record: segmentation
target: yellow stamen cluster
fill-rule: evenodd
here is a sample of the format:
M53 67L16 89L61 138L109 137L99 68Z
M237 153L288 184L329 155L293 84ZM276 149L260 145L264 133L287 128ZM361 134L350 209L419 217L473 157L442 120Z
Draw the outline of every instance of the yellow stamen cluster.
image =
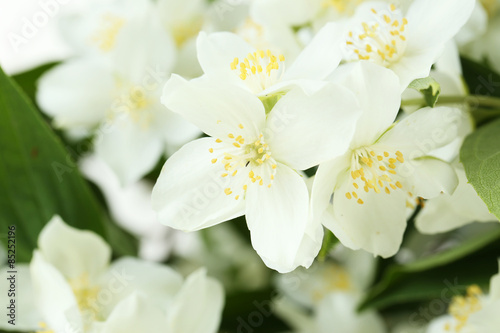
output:
M265 51L261 50L257 50L256 52L247 54L247 57L240 61L240 59L236 58L231 63L231 70L239 70L239 77L244 80L253 75L260 75L264 73L264 68L266 76L271 76L272 70L277 72L280 68L280 64L282 64L285 60L283 55L276 56L272 54L270 50Z
M313 291L312 297L314 301L318 301L323 300L324 296L332 292L345 291L349 291L352 287L350 274L341 266L333 263L327 266L321 273L322 279L322 283L317 286Z
M481 289L476 285L472 285L467 288L466 296L457 296L453 298L452 302L449 307L449 312L451 316L455 319L457 323L453 328L449 322L445 326L445 330L448 331L460 332L465 326L467 322L470 315L480 310L481 308L481 302L480 298L482 294Z
M249 143L245 143L245 139L240 135L229 133L224 141L230 143L234 150L229 151L225 151L216 157L211 159L212 165L221 162L224 166L224 170L220 177L224 178L229 176L233 177L237 175L241 168L248 168L248 179L242 187L243 192L247 190L249 184L255 183L261 186L265 185L270 188L275 176L277 165L271 156L271 152L267 143L265 142L262 133L258 136L257 140ZM257 175L257 169L263 170L270 169L269 173L265 175ZM223 190L226 195L232 195L233 191L229 186ZM209 148L209 153L215 153L217 149ZM215 140L216 144L224 142L220 138ZM235 194L235 199L238 200L241 194ZM237 125L241 130L245 127L241 124ZM270 168L263 165L269 163ZM258 168L263 166L263 169Z
M115 16L111 14L105 14L102 19L103 23L101 29L95 33L92 37L92 41L97 44L97 45L102 51L107 52L112 50L115 44L117 35L123 26L125 22L125 20L119 17Z
M70 280L69 283L76 298L79 309L82 313L90 314L93 320L99 320L98 316L97 309L92 305L96 303L97 297L100 290L99 287L91 285L89 279L88 274L84 273L80 277Z
M390 5L389 10L379 12L373 8L371 9L374 19L371 23L361 22L361 29L355 32L349 31L346 43L347 49L353 53L350 60L370 60L382 65L386 66L399 59L404 49L406 41L405 32L408 23L407 19L402 16L399 10L397 10L395 5Z
M397 174L396 167L400 164L404 163L404 158L401 152L397 151L393 154L386 151L377 153L373 150L368 150L362 148L353 153L353 161L351 167L351 171L350 175L352 179L352 185L355 190L345 193L346 198L350 200L354 198L359 205L364 203L357 191L361 188L367 194L371 189L376 193L384 192L389 195L392 191L404 188L400 181L390 178Z

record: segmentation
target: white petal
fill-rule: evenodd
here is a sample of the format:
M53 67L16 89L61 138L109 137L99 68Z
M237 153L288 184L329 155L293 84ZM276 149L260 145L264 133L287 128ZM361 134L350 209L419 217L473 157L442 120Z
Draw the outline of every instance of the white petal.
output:
M438 197L426 201L425 206L416 218L416 226L420 232L431 234L449 231L475 221L481 222L496 221L494 215L490 214L487 207L477 194L472 185L468 184L465 172L462 168L455 168L459 179L459 184L453 195L446 194L442 194Z
M243 82L231 69L231 64L235 58L243 59L250 53L255 52L255 48L251 46L240 37L235 34L228 32L221 32L213 33L208 35L204 32L200 32L197 41L198 60L205 74L211 79L228 83L235 84L246 89L246 86Z
M430 73L432 65L442 51L444 47L437 47L437 48L413 51L406 50L403 57L389 67L398 77L400 81L401 91L407 88L410 83L415 79L428 77Z
M112 101L114 84L113 79L108 70L95 62L84 59L76 59L57 66L49 71L41 77L38 83L37 101L43 111L54 118L56 125L65 128L91 128L100 122L105 116L106 111L111 107Z
M144 332L159 333L170 332L167 327L166 317L164 313L164 309L156 306L145 296L138 293L133 293L116 306L104 325L101 331L103 333L129 333Z
M408 42L407 49L411 51L431 47L442 45L452 38L466 22L472 13L475 1L473 0L442 0L440 1L426 0L413 1L406 16L408 20L408 33L407 38Z
M434 108L424 108L417 111L402 120L380 138L379 143L396 147L403 152L405 159L414 159L428 154L432 151L449 143L456 138L461 116L460 110L454 108L444 107L438 107Z
M356 98L350 91L335 83L331 83L313 96L307 96L299 89L293 90L280 99L268 116L267 127L265 134L269 141L273 157L295 169L304 170L314 166L324 161L332 159L344 153L348 148L355 130L356 122L361 114Z
M366 61L362 61L341 66L338 71L334 71L333 78L334 82L340 83L350 90L358 97L361 109L363 112L358 122L352 145L354 147L371 144L392 124L398 113L401 99L400 94L400 84L398 79L392 71Z
M78 305L70 285L66 281L62 274L52 265L47 262L39 251L35 251L30 266L30 271L32 279L35 302L38 310L48 327L55 332L66 332L69 328L74 329L82 329L82 324ZM57 237L53 242L60 242L66 239ZM71 318L70 322L67 317Z
M103 127L95 141L95 146L96 154L110 166L119 178L122 185L128 185L133 183L153 169L163 152L163 140L157 133L137 122L127 116L123 116L114 120L109 127Z
M308 223L308 192L304 180L296 172L284 165L278 164L276 175L271 187L263 186L249 186L247 194L247 206L246 213L247 223L251 233L252 245L268 267L272 268L282 273L295 269L300 263L294 263Z
M80 278L82 274L88 274L91 280L105 271L109 263L111 256L111 250L108 244L99 236L91 231L81 230L71 227L64 223L60 217L54 216L40 233L38 241L38 247L46 261L55 267L63 274L66 279Z
M152 197L152 206L158 213L160 222L174 228L186 231L198 230L242 215L244 211L244 203L242 199L236 201L234 196L226 195L224 191L227 187L232 189L237 182L230 176L223 178L224 168L220 162L213 164L211 160L218 157L216 153L209 153L210 148L217 149L219 144L210 138L202 138L187 144L167 160L153 190Z
M226 139L228 134L238 132L245 137L258 135L257 131L265 126L265 111L261 101L252 94L232 85L203 79L187 81L174 74L165 86L162 102L169 109L180 114L186 119L196 125L204 132L211 136Z
M375 255L379 255L385 258L393 255L398 251L406 225L406 194L401 190L392 191L391 194L370 192L366 193L358 191L364 203L358 204L355 198L347 199L346 192L354 191L354 187L347 180L347 175L336 189L333 198L333 214L330 219L326 222L325 226L334 232L341 242L346 246L355 249L361 248ZM340 233L335 231L340 229Z
M490 297L494 300L500 300L500 273L498 273L492 277L490 281L490 289L489 293ZM500 259L498 262L500 268Z
M323 79L330 74L337 67L340 62L342 55L339 45L341 40L344 36L344 32L337 23L331 22L326 25L319 31L311 42L304 49L286 71L283 78L284 80L297 79L315 79L319 80Z
M318 333L331 333L333 325L337 331L344 333L363 333L367 332L380 333L385 333L386 329L382 318L373 311L368 310L361 313L356 311L358 299L356 296L348 293L330 293L319 303L317 311Z
M435 158L429 157L425 157L410 162L412 167L414 168L412 176L414 181L412 193L417 196L425 198L432 198L437 196L441 193L453 194L458 184L458 178L452 166L445 162Z
M221 318L224 301L224 291L222 285L214 279L207 277L205 269L199 269L188 277L178 294L175 301L169 309L168 314L168 319L169 327L173 332L194 333L217 333Z
M182 276L167 266L148 262L134 258L125 257L118 260L113 263L107 273L100 279L104 289L112 291L112 296L110 301L105 303L106 309L102 309L105 315L113 309L119 302L137 291L148 297L150 303L156 304L160 307L165 308L171 303L182 284Z
M5 301L2 301L1 305L6 307L10 305L11 299L15 299L15 304L17 315L15 318L15 326L7 322L12 318L7 317L0 321L0 329L8 331L35 331L39 329L38 324L42 321L42 317L35 304L34 293L29 265L20 263L15 266L16 274L8 273L9 269L6 265L0 269L0 273L2 277L0 280L0 288L5 292ZM15 295L7 295L11 293L11 280L8 279L15 274L15 280L16 290ZM11 311L6 310L4 316Z

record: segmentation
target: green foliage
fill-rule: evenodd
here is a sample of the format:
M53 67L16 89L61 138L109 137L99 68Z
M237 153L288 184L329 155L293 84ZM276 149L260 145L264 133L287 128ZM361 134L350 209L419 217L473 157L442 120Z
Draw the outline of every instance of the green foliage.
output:
M480 128L467 137L462 146L460 156L461 160L464 165L467 178L481 198L486 204L491 213L500 219L500 123L499 119Z
M422 94L425 100L427 106L434 107L439 97L441 89L439 83L435 81L431 76L424 78L415 80L410 83L409 87L418 91Z
M408 264L393 264L385 270L381 279L368 293L360 306L360 310L371 308L382 309L393 305L411 302L427 301L439 297L443 291L451 288L449 284L454 284L455 292L462 291L471 284L487 285L490 277L498 271L497 258L500 253L500 226L491 231L486 232L468 240L457 246L434 255L419 259ZM474 267L474 269L465 269L468 267Z
M136 244L132 238L110 222L93 196L88 185L82 177L71 157L27 97L15 83L0 70L0 192L2 197L0 201L0 236L5 237L9 225L16 225L16 253L18 262L26 262L30 260L34 247L36 249L38 234L53 215L58 214L70 225L78 228L92 230L105 238L119 254L136 254Z

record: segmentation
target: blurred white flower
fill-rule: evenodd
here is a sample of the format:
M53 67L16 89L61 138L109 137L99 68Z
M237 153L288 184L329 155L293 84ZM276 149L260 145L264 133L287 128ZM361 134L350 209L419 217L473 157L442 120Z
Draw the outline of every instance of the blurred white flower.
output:
M449 332L466 333L497 333L500 326L500 274L496 274L491 278L489 294L483 294L482 290L476 285L468 286L466 295L462 296L456 296L452 301L448 310L449 314L433 320L428 327L427 333L445 333Z
M474 0L443 0L438 2L431 0L414 0L405 13L393 4L389 5L382 2L365 2L358 6L355 14L346 27L344 57L345 61L369 61L393 70L400 79L402 92L413 79L428 77L432 65L442 52L444 44L452 38L465 23L470 16L474 5Z
M320 225L308 223L308 192L304 179L295 171L307 169L344 152L348 145L359 113L356 99L350 91L333 82L312 96L307 96L299 89L293 90L280 99L267 116L260 98L234 85L208 80L195 80L188 82L177 76L173 76L166 86L163 101L167 107L191 121L209 135L214 137L199 139L184 146L167 161L153 190L153 208L158 212L160 221L168 226L187 231L198 230L245 214L251 234L253 246L268 266L282 272L289 271L300 265L309 266L321 245L322 230Z
M337 80L356 93L360 100L361 107L364 112L358 122L356 132L350 144L350 148L346 154L331 161L320 165L316 174L312 194L312 215L334 233L345 246L354 249L363 249L376 255L387 257L394 255L399 248L406 225L406 207L414 205L416 197L431 198L437 196L441 191L452 193L457 185L458 181L453 169L450 165L436 158L430 157L428 153L451 142L456 137L460 114L459 110L445 107L425 108L415 112L398 123L393 122L399 110L400 102L399 86L397 78L392 72L382 67L365 62L350 65L351 69L338 74Z
M337 262L328 261L324 262L317 262L307 270L300 268L293 272L278 276L277 283L278 289L286 296L276 301L274 309L280 317L292 326L294 333L358 333L373 332L377 333L387 332L380 316L374 310L368 310L361 313L357 312L358 303L361 299L364 291L369 285L373 277L375 266L375 260L371 254L363 251L351 251L338 245L336 256Z
M141 261L133 258L123 258L110 265L111 249L101 238L92 232L78 230L68 226L57 215L42 229L29 269L20 268L19 272L21 287L27 293L18 299L20 309L24 309L20 328L42 332L105 332L113 333L134 332L145 329L149 332L163 332L168 331L193 333L217 331L223 304L224 293L220 284L214 280L206 277L205 271L201 269L189 276L184 284L180 275L168 267ZM197 322L191 319L193 315L197 317Z
M80 39L89 50L88 44L94 45L94 52L66 62L49 71L40 79L37 100L43 111L53 117L56 126L69 131L82 131L95 134L94 144L96 152L113 170L124 185L135 182L152 169L164 152L171 153L183 144L195 138L200 133L197 129L163 107L160 102L161 88L166 80L175 62L175 49L172 39L164 27L153 2L142 0L124 8L118 2L112 2L114 12L109 13L107 8L97 11L100 15L81 24L83 31ZM86 27L91 23L92 29ZM80 31L75 28L74 34Z

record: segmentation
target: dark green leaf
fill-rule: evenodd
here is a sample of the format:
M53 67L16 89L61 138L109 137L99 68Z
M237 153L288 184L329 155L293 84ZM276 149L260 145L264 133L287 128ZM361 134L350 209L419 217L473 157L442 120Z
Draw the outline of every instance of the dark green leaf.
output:
M55 135L20 88L0 70L0 191L1 195L0 206L0 236L5 237L8 225L16 225L17 261L22 262L30 261L32 251L36 246L39 232L55 213L59 215L69 224L81 229L89 229L104 237L121 254L135 254L135 243L128 235L110 223L100 206L92 195L88 185L81 176L69 153L65 151L61 142Z

